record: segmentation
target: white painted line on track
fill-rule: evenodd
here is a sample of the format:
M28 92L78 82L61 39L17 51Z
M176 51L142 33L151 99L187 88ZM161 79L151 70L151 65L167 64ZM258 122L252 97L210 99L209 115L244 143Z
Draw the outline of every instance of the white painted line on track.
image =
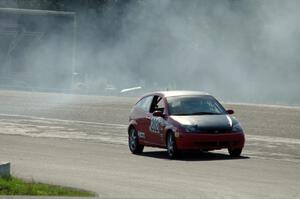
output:
M275 108L279 108L294 109L300 109L300 106L298 105L293 106L283 105L278 105L262 104L257 104L247 103L231 102L222 102L226 105L235 105L250 106L260 107Z
M103 125L110 126L127 127L127 125L121 124L110 123L92 122L85 121L79 120L71 120L61 119L49 118L33 116L28 115L10 114L0 114L0 116L9 117L21 117L30 119L39 120L45 120L59 122L77 123L86 124Z
M276 143L293 144L300 144L300 139L291 138L277 137L269 136L253 135L246 135L246 140L256 141L260 141L272 143Z

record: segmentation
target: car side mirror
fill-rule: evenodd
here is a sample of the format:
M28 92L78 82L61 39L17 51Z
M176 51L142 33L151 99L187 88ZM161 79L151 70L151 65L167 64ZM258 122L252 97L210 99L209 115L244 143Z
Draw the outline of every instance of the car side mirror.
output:
M232 110L226 110L227 114L230 114L228 115L234 114L234 111Z
M153 116L160 117L164 117L164 114L160 111L154 111L153 114Z

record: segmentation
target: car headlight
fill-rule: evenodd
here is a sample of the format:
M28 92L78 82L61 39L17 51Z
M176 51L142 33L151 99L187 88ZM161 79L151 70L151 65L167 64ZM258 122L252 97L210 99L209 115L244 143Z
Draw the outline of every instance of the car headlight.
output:
M235 123L237 124L234 124L232 128L232 132L243 132L243 129L240 123Z
M182 125L182 126L185 130L187 132L196 132L198 130L198 126L196 125Z

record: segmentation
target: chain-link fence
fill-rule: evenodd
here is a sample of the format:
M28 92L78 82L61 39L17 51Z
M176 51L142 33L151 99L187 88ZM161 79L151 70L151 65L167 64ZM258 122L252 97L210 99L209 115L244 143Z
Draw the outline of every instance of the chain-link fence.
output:
M76 36L76 22L75 13L71 12L44 11L40 10L29 10L5 8L0 8L0 56L1 60L0 69L0 87L9 88L13 88L31 90L67 90L72 88L73 76L75 70Z

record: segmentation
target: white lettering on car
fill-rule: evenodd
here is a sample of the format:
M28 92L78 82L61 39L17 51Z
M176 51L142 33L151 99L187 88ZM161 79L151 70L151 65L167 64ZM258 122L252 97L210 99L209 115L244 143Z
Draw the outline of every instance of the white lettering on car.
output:
M161 128L165 126L165 120L161 117L153 117L152 116L150 125L149 130L154 133L159 133L161 132Z
M144 140L145 136L145 133L140 131L138 131L138 136L139 138L143 138Z

